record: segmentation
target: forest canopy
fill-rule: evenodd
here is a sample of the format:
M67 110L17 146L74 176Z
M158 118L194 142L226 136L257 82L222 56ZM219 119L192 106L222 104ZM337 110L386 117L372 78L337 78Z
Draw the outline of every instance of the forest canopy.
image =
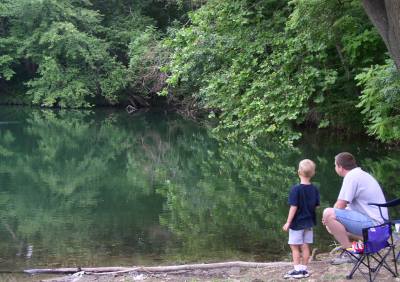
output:
M391 19L399 17L400 12L390 8L397 4L390 0L384 1L374 10L369 0L294 0L290 1L274 0L147 0L112 0L108 1L90 0L3 0L0 5L0 103L19 103L39 105L43 107L86 108L98 105L132 105L136 107L158 105L163 101L162 107L174 108L187 115L199 114L217 121L215 130L232 138L240 138L251 143L261 141L268 136L287 143L295 140L300 136L294 128L309 126L334 129L342 132L367 133L384 142L400 143L400 79L395 34L388 38L382 36L382 31L394 23L387 21L386 26L377 20L377 12Z

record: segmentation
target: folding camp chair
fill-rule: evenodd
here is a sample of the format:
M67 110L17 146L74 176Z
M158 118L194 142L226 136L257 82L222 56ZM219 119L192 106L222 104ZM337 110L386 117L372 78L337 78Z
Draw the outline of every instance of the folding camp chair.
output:
M392 208L396 206L400 206L400 198L398 198L393 200L392 200L385 203L368 203L369 205L373 205L378 207L381 216L384 221L384 222L388 222L392 223L393 227L394 225L397 232L398 233L399 233L400 225L400 219L391 219L390 215L389 218L385 218L382 213L382 208ZM399 261L400 255L400 250L396 256L396 261ZM388 215L390 211L391 210L388 210Z
M395 269L393 272L393 270L386 260L391 255L395 258L394 248L392 234L392 224L388 222L381 225L369 227L363 229L363 249L359 249L355 251L350 251L346 250L344 251L354 259L354 266L349 275L345 277L350 280L358 269L364 277L369 281L374 281L382 267L389 271L395 278L397 275L397 265L395 261L393 261ZM366 267L368 272L364 271Z

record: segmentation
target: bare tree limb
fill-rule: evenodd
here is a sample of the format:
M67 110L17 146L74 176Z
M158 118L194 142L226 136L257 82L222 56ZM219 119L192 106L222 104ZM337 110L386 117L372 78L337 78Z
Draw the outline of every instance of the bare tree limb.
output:
M236 267L255 268L266 267L276 267L289 266L292 264L289 262L268 262L266 263L235 261L231 262L214 263L204 264L195 264L181 265L165 266L143 267L109 267L87 268L67 268L45 269L32 269L24 270L25 273L32 274L70 274L83 271L86 274L115 274L128 272L147 273L162 273L186 270L211 269L223 268Z

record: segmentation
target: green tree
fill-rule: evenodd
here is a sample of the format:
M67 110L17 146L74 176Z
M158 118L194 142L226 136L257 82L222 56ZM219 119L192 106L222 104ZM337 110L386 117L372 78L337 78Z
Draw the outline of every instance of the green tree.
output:
M170 75L167 80L170 88L168 93L183 100L191 98L197 106L205 109L219 121L215 131L225 132L230 137L239 137L251 142L259 141L271 134L277 139L289 143L298 138L299 134L293 131L293 126L302 125L314 125L358 132L362 121L360 110L355 107L359 102L360 89L354 77L370 64L382 64L388 56L380 51L385 45L377 32L368 20L360 1L297 0L288 2L276 1L243 1L209 1L199 9L189 14L190 24L172 31L170 37L165 42L171 51L171 63L165 68Z
M161 49L151 47L158 44L155 29L147 28L155 25L155 21L142 13L151 5L142 1L74 1L55 1L51 0L39 1L31 1L23 0L13 1L5 0L0 9L0 46L2 50L0 57L0 74L3 81L14 79L19 84L26 82L30 101L39 105L77 108L90 107L97 103L115 104L127 98L127 93L138 90L135 86L141 83L144 75L148 74L148 69L157 69L159 64L157 57L162 57ZM146 48L154 48L149 53L155 58L142 62L136 62L129 46L137 46L138 41ZM147 35L153 37L151 41L141 40ZM150 92L146 87L146 96ZM155 83L151 77L150 83ZM138 72L144 73L141 77Z
M14 60L25 60L32 79L27 84L30 89L27 94L32 96L33 103L49 106L72 107L85 107L90 105L90 96L101 96L111 102L115 102L119 90L125 86L126 72L122 65L113 58L108 51L108 44L95 36L99 32L101 16L90 8L90 3L79 1L29 1L21 0L9 2L7 11L9 24L6 40L13 39L17 45Z
M356 79L359 81L359 85L363 86L362 95L358 107L362 109L362 112L365 118L364 121L369 134L375 136L379 139L385 142L400 142L400 75L392 60L388 60L385 65L376 65L364 70L364 71L357 75Z

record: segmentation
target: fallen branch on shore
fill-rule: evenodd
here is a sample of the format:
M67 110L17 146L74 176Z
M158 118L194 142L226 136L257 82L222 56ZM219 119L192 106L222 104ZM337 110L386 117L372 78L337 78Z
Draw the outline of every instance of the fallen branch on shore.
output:
M162 273L179 271L186 270L205 270L221 268L241 267L246 268L276 267L290 266L292 262L270 262L264 263L252 262L234 261L232 262L213 263L205 264L194 264L182 265L145 267L141 266L137 267L108 267L86 268L66 268L44 269L32 269L24 270L24 272L32 275L37 274L71 274L83 271L85 274L92 275L108 275L124 273L128 272L145 273Z

